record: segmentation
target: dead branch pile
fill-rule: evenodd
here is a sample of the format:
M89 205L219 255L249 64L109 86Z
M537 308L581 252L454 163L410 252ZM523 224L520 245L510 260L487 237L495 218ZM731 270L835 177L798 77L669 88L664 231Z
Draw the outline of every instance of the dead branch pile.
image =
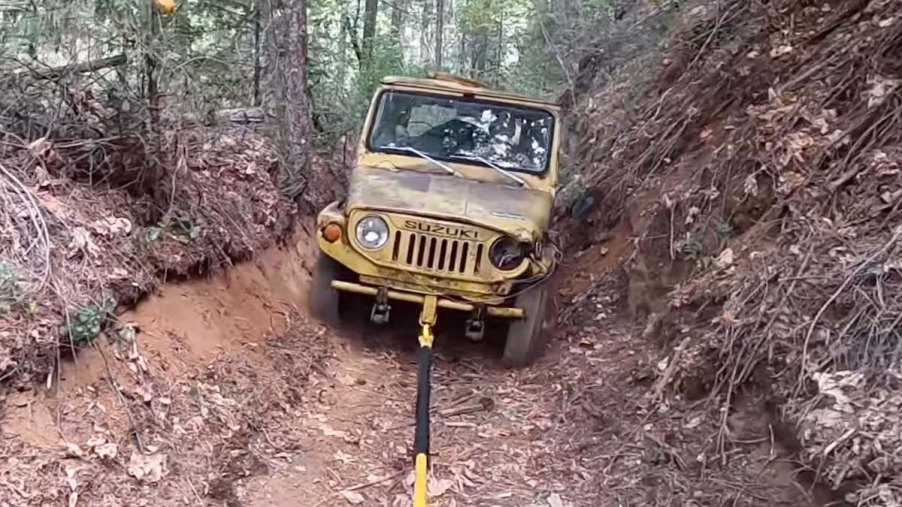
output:
M676 290L656 324L666 338L683 340L673 381L678 387L702 383L729 407L739 389L755 383L782 401L784 419L798 423L801 459L833 487L853 485L852 501L862 505L897 505L902 499L902 468L899 407L902 400L902 157L902 3L879 0L815 4L793 0L764 3L734 0L695 7L688 15L696 20L671 46L662 67L657 97L646 102L636 120L613 126L598 120L588 102L584 120L597 142L581 162L588 170L585 178L600 190L599 222L613 224L634 194L662 188L653 214L643 218L647 228L639 243L639 258L648 265L685 264L696 275ZM729 433L726 409L719 449L723 452Z
M7 151L43 138L54 141L54 158L46 160L45 169L52 174L87 182L127 188L136 195L151 193L157 184L166 161L161 159L159 140L152 137L147 123L149 116L148 107L138 94L116 80L113 68L126 63L125 57L76 64L55 69L36 69L18 65L5 65L0 73L0 88L5 92L0 99L0 127L6 142L1 148Z
M101 92L86 77L63 79L57 75L0 73L0 85L6 93L0 100L0 338L0 379L17 378L26 383L33 373L48 374L66 348L82 346L94 339L119 304L132 304L168 276L204 272L231 261L242 260L286 236L292 228L295 207L280 195L274 183L279 161L271 144L245 130L225 131L201 127L182 128L171 122L154 129L147 128L148 115L124 98L116 104L94 98Z

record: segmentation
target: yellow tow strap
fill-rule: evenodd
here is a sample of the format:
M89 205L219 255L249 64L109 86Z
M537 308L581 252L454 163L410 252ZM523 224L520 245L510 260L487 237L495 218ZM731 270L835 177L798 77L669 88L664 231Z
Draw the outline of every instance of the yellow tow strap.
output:
M414 444L415 460L414 465L415 477L413 503L413 507L427 507L428 475L430 438L429 417L430 405L432 349L434 338L431 327L436 323L437 301L436 296L426 296L420 319L422 328L419 338L420 347L418 361L415 440Z

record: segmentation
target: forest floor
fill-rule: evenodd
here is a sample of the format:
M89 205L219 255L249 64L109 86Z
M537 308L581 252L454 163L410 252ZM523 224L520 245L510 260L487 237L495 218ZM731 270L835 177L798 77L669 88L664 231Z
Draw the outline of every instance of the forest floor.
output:
M67 362L56 394L25 389L5 395L0 453L0 505L217 505L240 506L410 505L415 371L415 312L410 312L377 333L350 325L345 330L327 329L305 317L305 295L314 245L303 236L211 278L168 284L120 318L119 338L101 341ZM618 254L629 255L629 236L614 236L604 248L585 252L566 267L562 295L572 301L561 314L562 329L542 359L529 369L502 369L491 344L476 345L454 338L453 318L439 326L433 402L433 477L430 487L435 505L525 506L690 505L804 505L805 498L787 477L790 469L770 439L764 447L755 444L737 469L703 465L686 441L674 441L673 428L689 428L693 445L708 446L710 434L701 415L666 409L648 381L660 373L653 349L621 317L624 306Z

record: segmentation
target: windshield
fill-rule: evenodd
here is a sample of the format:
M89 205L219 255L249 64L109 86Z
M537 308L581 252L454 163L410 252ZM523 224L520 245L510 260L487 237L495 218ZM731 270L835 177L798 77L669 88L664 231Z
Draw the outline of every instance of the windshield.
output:
M493 164L505 170L539 174L548 168L553 125L553 116L545 110L516 107L500 103L468 98L446 97L407 92L387 91L381 95L368 145L372 151L405 153L410 147L438 160L477 163L481 165Z

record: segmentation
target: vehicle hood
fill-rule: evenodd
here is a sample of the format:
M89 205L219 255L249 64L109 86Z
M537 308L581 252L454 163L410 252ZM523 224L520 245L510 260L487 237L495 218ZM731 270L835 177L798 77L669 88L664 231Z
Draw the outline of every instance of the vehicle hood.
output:
M348 199L348 209L367 208L468 222L508 233L523 241L537 241L548 227L553 197L549 193L523 188L461 178L447 174L436 174L410 170L393 170L371 167L360 167L352 173Z

